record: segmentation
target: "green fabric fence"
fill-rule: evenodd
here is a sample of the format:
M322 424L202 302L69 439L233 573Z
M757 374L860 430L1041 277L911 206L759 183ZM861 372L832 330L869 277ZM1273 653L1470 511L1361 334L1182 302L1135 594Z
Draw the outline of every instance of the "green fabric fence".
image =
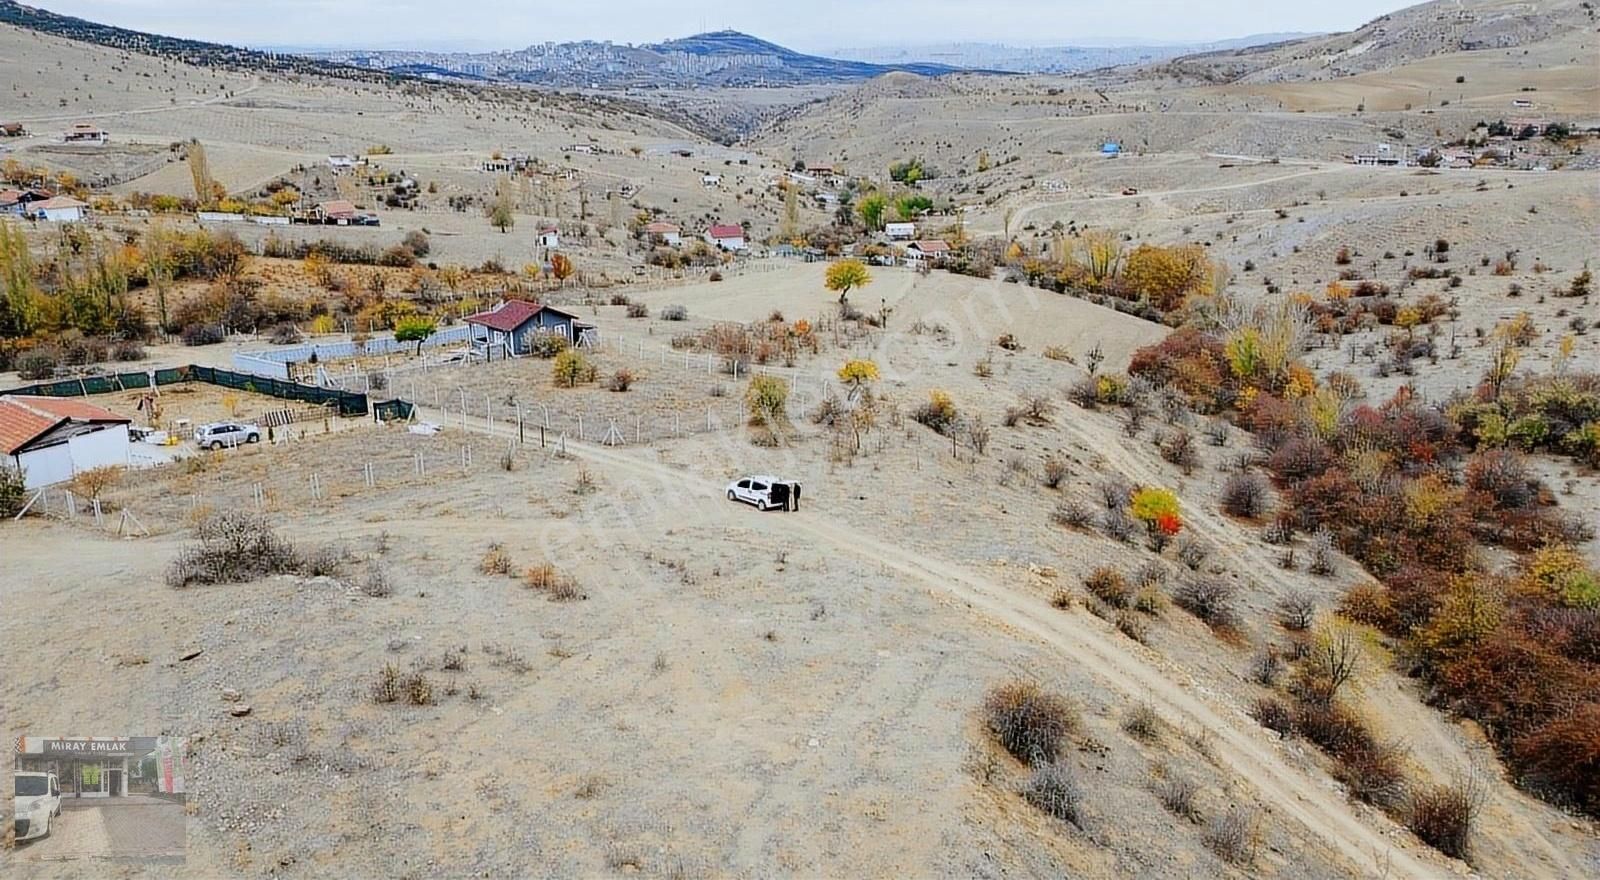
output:
M134 373L125 373L43 383L4 391L0 394L52 397L76 397L151 387L152 376L157 386L194 381L318 405L334 404L342 416L363 416L369 412L367 395L335 389L329 389L198 365Z

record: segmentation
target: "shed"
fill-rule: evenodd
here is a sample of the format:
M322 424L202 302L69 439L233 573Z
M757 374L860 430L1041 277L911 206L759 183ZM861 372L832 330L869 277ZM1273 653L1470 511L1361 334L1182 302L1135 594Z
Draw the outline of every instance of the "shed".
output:
M103 466L126 466L129 462L129 419L88 403L71 399L12 395L0 396L0 460L22 472L25 487L30 489L64 481L83 471Z
M539 247L551 249L560 249L560 238L558 228L552 225L540 229L537 239L537 243Z
M1113 142L1106 142L1101 145L1100 152L1101 156L1114 158L1120 156L1122 149L1119 143Z

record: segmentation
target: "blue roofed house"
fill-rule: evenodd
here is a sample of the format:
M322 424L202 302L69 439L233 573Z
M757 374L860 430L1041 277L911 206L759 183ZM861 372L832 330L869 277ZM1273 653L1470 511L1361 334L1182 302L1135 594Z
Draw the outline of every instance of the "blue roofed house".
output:
M593 325L581 322L576 315L547 305L523 300L508 300L489 310L469 316L463 320L471 329L471 345L491 358L496 349L515 358L532 354L538 337L557 334L573 345L583 341L587 333L592 340L596 330Z
M1108 141L1103 143L1100 149L1100 156L1108 158L1114 158L1120 156L1122 148L1119 143Z

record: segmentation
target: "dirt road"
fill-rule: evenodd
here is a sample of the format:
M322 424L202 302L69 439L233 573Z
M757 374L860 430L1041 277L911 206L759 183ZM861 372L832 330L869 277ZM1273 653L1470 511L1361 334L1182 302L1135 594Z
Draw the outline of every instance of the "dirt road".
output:
M726 503L719 483L620 450L567 441L569 452L626 474L631 480L658 484L649 497L671 498L675 507L691 504L710 521L727 520L749 527L804 534L832 550L868 559L949 595L1004 626L1052 646L1127 697L1149 702L1167 722L1180 729L1199 730L1210 736L1217 759L1241 779L1249 781L1282 812L1339 851L1353 866L1376 875L1387 871L1397 877L1434 877L1449 873L1420 853L1398 846L1379 829L1368 826L1337 792L1287 763L1253 721L1225 719L1215 708L1171 679L1119 639L1074 616L1063 614L966 568L895 546L888 541L837 525L824 516L810 511L769 518L742 516L744 509ZM480 424L472 430L507 437L512 429L498 425L492 432ZM446 414L421 410L421 417L448 425Z

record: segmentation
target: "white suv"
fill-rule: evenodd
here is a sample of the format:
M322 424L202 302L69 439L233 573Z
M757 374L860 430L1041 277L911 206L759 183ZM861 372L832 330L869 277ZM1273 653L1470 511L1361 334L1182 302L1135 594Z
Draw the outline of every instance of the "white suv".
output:
M20 841L41 838L49 834L52 819L61 814L61 794L56 773L19 771L14 773L14 808L15 840Z
M203 448L218 449L235 446L241 443L257 443L260 439L261 433L258 426L251 424L231 422L221 422L202 425L195 429L194 438L197 444Z

